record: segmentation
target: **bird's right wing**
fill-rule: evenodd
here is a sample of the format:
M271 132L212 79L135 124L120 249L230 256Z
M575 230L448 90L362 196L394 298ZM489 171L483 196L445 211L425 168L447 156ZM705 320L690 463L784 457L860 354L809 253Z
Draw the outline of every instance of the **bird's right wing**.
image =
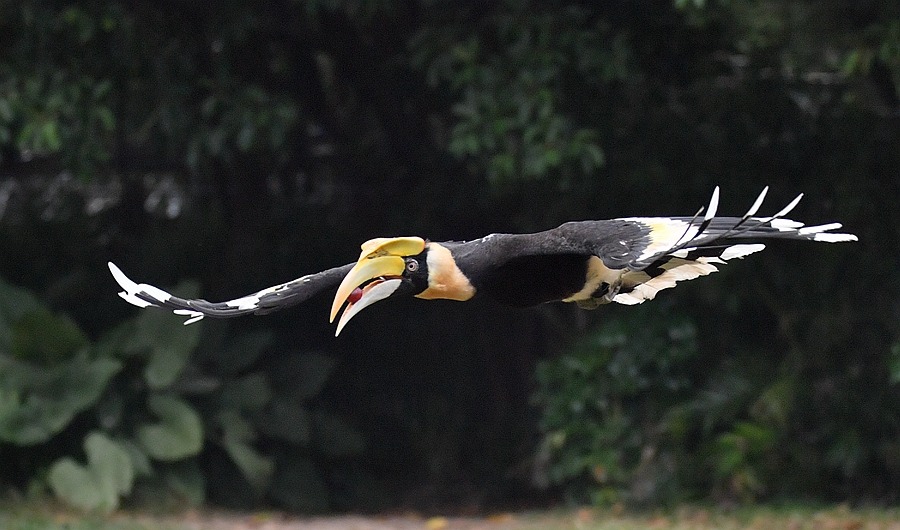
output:
M131 280L113 263L109 261L108 266L113 276L123 290L119 295L126 301L138 307L146 307L151 306L170 309L176 314L188 317L184 324L194 323L206 316L220 318L233 317L248 314L265 314L301 303L324 289L338 285L354 264L350 264L307 275L291 281L264 289L253 294L229 301L215 303L200 299L185 299L177 297L163 290L148 284L138 284Z
M676 282L695 278L717 271L716 265L757 252L765 248L764 239L788 239L830 242L857 241L856 235L833 231L841 228L840 222L811 226L784 217L800 202L802 194L773 216L756 217L769 188L765 188L743 217L717 217L719 190L716 186L708 207L691 217L634 217L605 220L576 221L565 223L556 228L535 234L496 234L475 242L491 248L485 252L497 266L514 261L538 260L541 256L560 255L595 256L600 259L606 271L595 273L608 279L603 282L612 285L610 278L619 278L618 285L613 285L602 297L604 302L613 301L625 304L635 304L654 297L659 290L674 287Z
M597 221L577 221L565 223L557 228L536 234L507 236L508 242L519 255L568 254L597 255L609 269L641 270L659 265L659 260L671 257L684 258L690 256L719 257L716 252L729 256L748 246L746 240L789 239L829 242L857 241L856 235L832 232L841 228L840 222L806 227L804 223L784 218L800 201L802 194L775 215L764 217L755 216L768 191L766 187L743 217L717 217L719 189L716 186L705 214L703 208L692 217L634 217ZM744 244L728 252L739 241Z

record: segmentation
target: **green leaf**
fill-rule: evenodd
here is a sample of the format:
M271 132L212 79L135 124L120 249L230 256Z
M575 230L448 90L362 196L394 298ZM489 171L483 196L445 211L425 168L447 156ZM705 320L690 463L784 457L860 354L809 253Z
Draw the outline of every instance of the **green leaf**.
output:
M41 128L41 144L50 152L57 152L60 148L62 144L59 128L59 123L55 121L45 121Z
M135 476L141 476L148 477L153 475L153 470L151 462L147 454L132 440L122 440L119 443L129 456Z
M272 393L265 375L261 373L254 373L236 380L229 381L223 386L220 401L224 407L233 407L240 410L258 410L264 407L271 399Z
M84 510L90 510L103 509L110 512L114 509L115 501L105 497L102 490L95 480L90 470L78 464L72 458L66 457L57 461L51 468L49 476L49 483L55 495L73 507Z
M88 338L75 323L66 315L56 315L46 308L40 308L24 315L13 324L11 329L10 352L19 359L49 363L69 358L79 350L89 344Z
M30 291L11 285L0 279L0 351L8 350L12 336L12 326L25 315L32 312L46 309Z
M105 130L110 131L115 128L115 117L112 111L108 107L104 106L99 106L94 109L95 115L98 119Z
M130 319L105 332L98 342L93 344L91 351L92 358L115 358L132 352L127 351L127 347L135 333L135 329L136 319Z
M130 455L121 445L99 432L93 432L85 439L85 449L87 453L89 466L93 469L100 480L105 491L118 495L125 495L130 493L134 478L134 472Z
M146 311L141 313L137 320L134 335L126 347L127 352L149 352L149 357L144 373L146 382L151 389L158 390L163 389L171 385L181 373L199 341L201 328L198 324L183 326L183 318L166 311ZM188 298L196 296L198 289L195 283L183 282L174 291Z
M22 445L31 445L45 442L66 427L78 413L95 404L105 389L109 381L121 368L121 363L112 359L102 358L92 360L83 352L69 361L48 366L40 366L22 362L0 354L0 428L0 440Z
M189 404L178 398L170 395L151 395L148 399L148 407L161 421L155 424L140 426L137 431L137 438L142 448L151 458L164 461L174 461L196 455L202 449L203 439L203 429L201 419L197 413Z
M257 494L262 495L266 490L270 482L274 469L274 464L272 460L261 455L252 447L242 441L230 439L224 440L224 446L230 457L240 470L242 474Z
M217 364L222 373L228 375L243 372L257 361L259 357L274 341L274 333L268 330L254 331L242 333L230 340L228 346L217 351L215 357L211 360Z
M216 415L215 420L215 430L222 433L222 439L245 442L255 440L256 434L252 424L244 417L238 409L230 408L221 409Z
M199 467L195 460L187 460L174 463L167 466L165 474L165 481L169 488L179 494L192 506L200 506L205 502L206 482L203 472Z
M895 384L900 383L900 342L899 342L892 345L887 361L890 383Z
M231 408L222 410L216 416L216 430L222 433L221 443L232 460L237 466L258 497L261 496L267 488L274 469L274 464L270 459L261 455L250 444L256 439L256 434L251 423L243 417L238 409Z
M773 383L763 391L755 403L751 406L750 411L755 419L782 427L786 426L794 403L794 382L786 377Z
M131 458L124 448L100 432L92 432L86 437L84 445L87 456L87 466L82 466L67 456L59 460L50 469L49 482L55 494L64 501L79 509L109 512L117 508L120 496L130 494L133 485L134 475Z

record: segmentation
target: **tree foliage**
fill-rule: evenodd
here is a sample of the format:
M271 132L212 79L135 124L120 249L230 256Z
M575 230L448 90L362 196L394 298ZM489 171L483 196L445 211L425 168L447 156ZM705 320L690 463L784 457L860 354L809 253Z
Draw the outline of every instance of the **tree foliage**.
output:
M900 7L893 1L677 0L448 2L431 0L281 0L273 2L0 2L0 275L19 287L0 286L0 481L24 489L33 478L79 506L108 510L125 498L205 497L238 507L261 501L306 511L505 501L531 486L526 461L574 497L659 502L691 496L741 501L778 496L896 500L900 492L900 329L897 322L898 254L900 138ZM673 303L661 314L548 306L525 313L479 304L399 303L373 311L336 341L324 320L328 301L317 298L289 312L228 326L182 327L161 313L132 314L116 297L104 263L111 259L150 284L174 285L193 277L204 299L227 299L353 259L358 243L374 236L418 234L435 240L473 238L492 231L538 231L572 219L692 213L717 183L723 187L723 210L739 211L768 183L775 203L808 192L796 215L812 222L843 221L862 241L855 246L782 245L662 296ZM688 356L671 357L679 341L658 342L680 322L697 331ZM572 392L617 406L567 410ZM580 429L582 444L556 446L561 434ZM646 386L623 387L635 373L649 378ZM127 452L135 478L115 466ZM538 402L528 404L539 360ZM93 483L75 497L67 483ZM113 447L109 461L97 458L98 447ZM617 357L630 375L610 372Z

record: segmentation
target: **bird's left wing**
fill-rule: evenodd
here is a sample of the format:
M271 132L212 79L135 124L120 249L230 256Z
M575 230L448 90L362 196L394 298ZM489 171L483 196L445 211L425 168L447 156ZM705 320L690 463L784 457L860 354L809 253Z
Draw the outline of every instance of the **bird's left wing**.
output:
M856 235L833 232L842 226L838 223L808 226L784 217L801 201L802 193L778 213L765 217L756 216L769 188L764 189L743 217L717 217L719 190L716 186L708 207L691 217L636 217L605 220L568 222L556 228L535 234L500 234L483 239L485 245L490 245L493 262L501 264L511 260L559 254L595 256L603 263L590 270L588 280L583 290L599 289L591 297L602 297L601 303L612 301L625 304L635 304L653 298L659 290L673 287L677 281L693 279L716 271L716 265L757 252L765 248L762 239L790 239L829 242L856 241Z
M170 309L176 314L188 317L184 324L194 323L206 316L220 318L233 317L248 314L265 314L301 303L324 289L338 285L354 264L350 264L307 275L285 283L270 287L249 295L225 302L210 302L200 299L183 299L151 285L145 284L138 284L130 279L111 261L108 265L113 276L123 290L119 295L126 301L138 307L146 307L151 306Z

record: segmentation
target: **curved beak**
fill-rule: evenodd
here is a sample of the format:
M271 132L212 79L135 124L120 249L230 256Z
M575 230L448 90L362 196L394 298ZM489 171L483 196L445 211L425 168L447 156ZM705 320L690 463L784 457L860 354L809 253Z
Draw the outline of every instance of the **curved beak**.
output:
M387 298L393 294L399 287L402 281L399 277L385 280L377 279L365 286L362 290L362 295L358 300L349 302L340 318L336 328L335 335L337 337L349 320L363 309L376 302Z
M361 259L344 278L337 291L334 299L329 322L333 322L342 305L348 302L347 308L342 316L338 326L338 333L350 318L367 306L375 302L388 297L398 288L401 282L400 278L405 269L405 262L401 256L384 255ZM348 300L355 289L370 281L373 281L362 289L362 297L356 301Z

